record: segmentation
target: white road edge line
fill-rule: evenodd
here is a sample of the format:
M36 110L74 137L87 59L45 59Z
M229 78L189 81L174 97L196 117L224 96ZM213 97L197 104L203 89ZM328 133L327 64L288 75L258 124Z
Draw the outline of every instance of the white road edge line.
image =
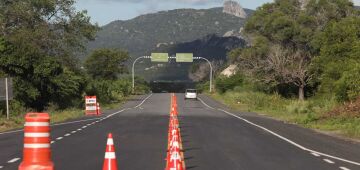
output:
M220 109L216 109L223 112L229 115L239 119L249 124L259 128L281 139L305 151L318 154L323 156L341 161L356 165L360 166L360 163L358 162L353 161L338 157L327 154L310 149L307 148L290 140L262 126L256 124L248 120L234 114L227 111ZM199 98L202 103L206 103L204 102ZM207 105L203 104L208 107L207 103ZM211 107L209 107L209 108L213 108Z
M326 162L332 164L336 163L328 159L322 159Z
M19 158L14 158L10 160L6 163L13 163L21 159Z
M151 94L145 98L141 103L134 107L134 108L138 108L139 107L149 98L154 94Z
M345 167L339 167L340 169L345 170L351 170Z
M197 99L199 100L207 107L214 110L216 109L212 107L207 104L200 98Z

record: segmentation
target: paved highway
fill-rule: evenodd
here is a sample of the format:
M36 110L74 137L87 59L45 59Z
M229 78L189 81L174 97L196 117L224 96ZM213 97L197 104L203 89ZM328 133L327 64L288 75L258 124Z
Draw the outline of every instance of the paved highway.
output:
M293 125L278 121L251 113L242 113L229 110L228 108L205 96L200 95L200 100L183 100L183 94L178 94L179 113L185 156L186 169L213 170L338 170L360 170L360 144L332 137ZM170 94L163 93L144 96L140 96L128 102L118 109L108 111L101 117L89 117L53 125L51 134L52 138L52 155L57 170L97 170L102 169L107 133L112 131L114 139L119 168L125 170L160 170L165 168L165 163L170 102ZM0 133L0 169L16 169L21 161L23 131L12 131L5 133Z

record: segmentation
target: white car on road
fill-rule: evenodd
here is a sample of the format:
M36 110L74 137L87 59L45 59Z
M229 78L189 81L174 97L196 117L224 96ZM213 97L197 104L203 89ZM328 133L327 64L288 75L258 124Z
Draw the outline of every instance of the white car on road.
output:
M186 89L185 96L185 100L188 99L197 99L197 90L195 89Z

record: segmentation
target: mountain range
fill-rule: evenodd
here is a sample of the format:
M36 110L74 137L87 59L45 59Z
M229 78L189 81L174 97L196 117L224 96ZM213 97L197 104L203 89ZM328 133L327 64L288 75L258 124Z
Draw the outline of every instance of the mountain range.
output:
M114 21L102 27L98 33L96 39L87 45L88 54L93 50L99 48L112 48L123 49L129 52L131 56L128 64L130 67L133 60L140 56L150 55L153 52L167 52L173 55L178 52L190 52L197 56L201 56L213 60L226 60L226 55L231 49L245 46L246 42L242 37L242 30L247 18L253 13L253 10L243 8L238 4L233 1L229 1L222 7L207 9L178 9L142 15L129 20L124 21L120 20ZM188 71L191 65L187 64L177 64L175 68L172 64L151 63L148 59L137 64L136 68L136 72L148 80L165 79L188 79Z
M88 46L89 51L98 48L121 48L129 51L132 56L136 57L150 54L154 49L165 46L170 46L181 43L188 42L204 38L211 34L221 37L224 36L240 36L240 32L247 18L243 18L223 12L223 7L217 8L196 10L194 9L179 9L167 11L162 11L157 13L142 15L130 20L122 21L115 21L102 27L102 29L98 32L96 40L89 43ZM245 9L247 13L251 14L253 11Z

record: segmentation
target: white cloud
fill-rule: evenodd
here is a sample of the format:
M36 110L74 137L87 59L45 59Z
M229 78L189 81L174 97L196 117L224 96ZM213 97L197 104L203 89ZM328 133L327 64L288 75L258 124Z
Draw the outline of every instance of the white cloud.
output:
M360 6L360 0L353 0L354 4Z

